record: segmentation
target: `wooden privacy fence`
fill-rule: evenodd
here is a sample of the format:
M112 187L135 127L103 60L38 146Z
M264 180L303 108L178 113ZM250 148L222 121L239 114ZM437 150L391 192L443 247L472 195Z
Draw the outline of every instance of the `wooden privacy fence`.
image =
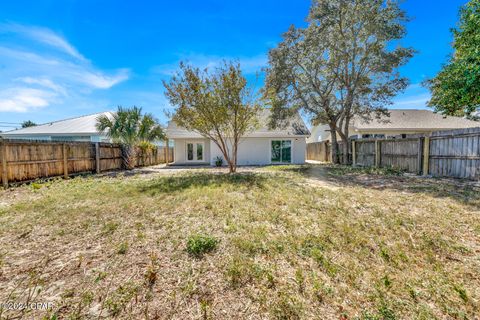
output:
M8 187L9 182L17 182L57 176L66 176L89 172L99 173L105 171L119 169L123 167L121 146L117 144L105 143L75 142L52 142L21 140L0 140L0 153L1 165L0 178L4 187ZM164 163L168 154L169 162L173 162L173 147L167 151L165 147L140 151L137 160L137 166L146 166Z
M443 131L434 132L427 135L412 135L402 139L367 139L351 140L352 161L354 165L373 167L391 167L401 169L411 173L436 176L463 178L476 180L480 179L480 128L473 128ZM328 150L329 146L320 147L316 144L329 144L324 142L307 145L307 160L324 160L326 155L322 150ZM314 154L318 149L321 154Z
M309 160L321 161L325 162L330 161L330 144L327 142L318 142L314 143L307 143L306 158Z

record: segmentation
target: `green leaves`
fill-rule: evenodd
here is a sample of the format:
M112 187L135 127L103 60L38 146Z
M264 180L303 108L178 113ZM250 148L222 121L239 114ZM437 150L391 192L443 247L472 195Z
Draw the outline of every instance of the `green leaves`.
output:
M172 120L179 126L191 131L194 131L211 140L218 146L229 165L231 171L235 171L238 144L241 138L247 133L254 130L257 124L257 115L258 107L251 91L247 86L247 82L241 71L239 63L225 62L212 72L180 63L180 70L168 83L164 81L164 85L166 89L166 95L172 105L176 107L175 111L172 116Z
M470 0L460 11L460 23L458 29L452 30L454 37L454 42L453 47L455 51L448 64L445 65L435 78L429 80L424 84L431 90L432 97L428 104L439 112L447 115L464 116L472 117L480 106L480 0Z
M117 112L114 113L111 118L105 115L98 117L96 126L98 131L106 131L107 135L113 139L116 142L131 146L135 146L142 142L152 142L166 138L163 130L153 115L149 113L145 114L142 114L142 108L137 107L126 108L119 106Z

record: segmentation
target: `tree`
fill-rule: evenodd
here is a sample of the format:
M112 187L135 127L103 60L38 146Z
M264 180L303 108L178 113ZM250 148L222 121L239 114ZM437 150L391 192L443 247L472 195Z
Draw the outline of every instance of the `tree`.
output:
M23 121L21 125L22 128L33 127L33 126L37 126L38 125L34 122L30 120L25 120L27 121Z
M407 86L408 81L400 76L397 70L413 55L413 50L399 45L392 49L394 42L405 35L404 23L407 19L396 1L372 0L316 0L313 4L308 17L308 25L305 29L292 27L283 36L283 41L269 53L269 65L265 91L265 96L273 106L273 115L280 118L288 114L285 109L301 110L310 117L313 124L326 123L330 126L333 149L332 155L335 163L337 159L336 133L340 136L343 142L343 161L348 162L348 139L351 120L355 116L368 120L373 116L387 113L386 106L390 104L393 97Z
M141 144L147 142L153 142L166 138L162 128L155 117L151 113L142 114L142 109L138 107L126 108L119 106L117 111L110 118L106 115L102 115L98 117L96 127L99 132L106 131L106 133L113 141L122 145L122 155L125 167L130 170L134 168L136 163L137 152L136 148Z
M206 70L201 71L197 68L181 63L180 71L167 82L163 81L166 89L166 96L172 105L176 108L172 115L172 120L178 125L188 130L194 131L213 141L220 150L231 172L236 172L238 147L242 137L254 130L257 124L257 116L258 108L251 91L247 86L247 80L242 74L239 63L225 62L213 72Z
M432 96L428 104L438 112L448 115L459 116L466 116L472 118L480 106L480 0L472 0L460 9L460 22L458 28L452 30L454 37L453 47L454 53L447 64L443 66L442 70L437 74L435 78L428 80L425 84L430 89Z

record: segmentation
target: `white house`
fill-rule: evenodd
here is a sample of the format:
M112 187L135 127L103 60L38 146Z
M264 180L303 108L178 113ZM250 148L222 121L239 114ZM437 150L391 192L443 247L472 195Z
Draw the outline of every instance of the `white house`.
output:
M262 109L258 116L259 124L258 129L242 138L239 145L237 163L239 165L295 164L301 164L305 163L306 151L306 138L311 134L299 114L285 121L285 124L280 128L274 129L270 129L268 125L270 114L270 109ZM174 160L173 164L180 165L191 165L195 164L214 165L217 157L223 158L221 151L215 143L199 134L177 126L172 120L167 127L167 138L174 140Z
M51 122L35 126L8 131L0 133L0 137L8 139L22 139L35 140L58 141L73 141L96 142L111 142L105 133L99 132L96 129L97 118L102 115L112 116L112 112L108 111L78 117Z
M354 118L349 129L349 136L352 138L402 138L409 134L421 134L430 133L436 131L476 127L480 127L480 122L474 121L459 117L446 116L427 110L405 109L396 109L394 110L389 110L389 116L382 116L379 118L374 118L369 121L362 119ZM328 125L318 125L313 127L311 135L306 142L310 143L331 140L330 130Z

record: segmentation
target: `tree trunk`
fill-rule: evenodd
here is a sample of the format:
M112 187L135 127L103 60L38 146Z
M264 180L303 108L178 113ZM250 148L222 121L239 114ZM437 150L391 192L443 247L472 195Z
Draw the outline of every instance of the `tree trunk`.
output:
M331 136L331 147L332 163L337 164L339 163L338 150L337 134L336 125L332 123L329 124Z
M136 150L134 146L128 145L124 144L126 145L122 145L121 150L122 148L122 158L125 169L130 170L134 169L136 165L136 160L137 154Z

